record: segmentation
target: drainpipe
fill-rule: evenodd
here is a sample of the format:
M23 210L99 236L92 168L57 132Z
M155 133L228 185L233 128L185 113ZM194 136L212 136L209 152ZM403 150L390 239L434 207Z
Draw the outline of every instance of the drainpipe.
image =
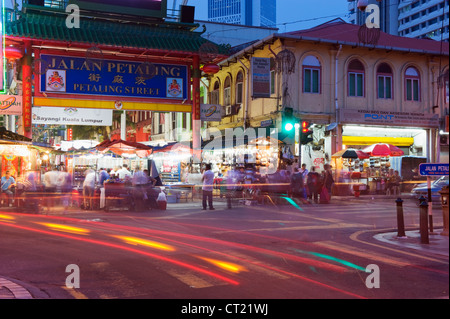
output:
M337 126L337 135L336 133L337 143L334 144L339 147L337 148L339 149L343 148L342 147L342 136L340 124L339 110L338 95L338 64L339 56L342 50L342 45L340 45L335 58L335 115ZM332 150L332 152L336 151L338 150Z
M250 94L250 86L249 88L250 82L250 70L244 65L240 59L238 59L238 61L245 69L247 73L247 77L246 92L246 100L244 112L244 130L248 129L247 128L246 125L248 117L248 110Z

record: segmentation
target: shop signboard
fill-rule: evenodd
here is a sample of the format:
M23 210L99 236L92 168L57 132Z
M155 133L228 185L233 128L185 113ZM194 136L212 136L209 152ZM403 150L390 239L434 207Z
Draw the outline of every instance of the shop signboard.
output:
M344 108L340 110L340 119L342 123L344 123L382 125L399 126L429 128L435 128L439 127L439 114L416 112L407 112L367 110L347 109Z
M252 86L253 90L252 95L255 98L269 98L270 96L271 80L270 69L270 58L264 58L252 57Z
M188 99L188 69L186 65L170 64L154 64L131 61L102 59L93 59L89 60L82 57L76 57L41 54L40 58L41 62L40 91L46 94L52 93L57 94L103 96L162 99L183 100Z
M449 175L449 164L447 163L423 163L419 165L419 174L422 176L440 176Z
M221 105L211 104L201 104L200 107L200 119L203 121L216 121L218 122L222 120L222 111L223 109Z
M69 4L73 4L78 5L80 9L85 10L105 12L140 16L144 16L160 18L165 18L167 14L167 0L130 0L126 1L112 0L69 0Z
M0 95L0 115L17 115L21 116L23 111L22 104L22 96L14 95Z
M64 108L60 107L32 107L32 123L35 124L60 125L71 125L94 126L111 126L112 124L113 110L103 109L96 109L80 108L68 107Z

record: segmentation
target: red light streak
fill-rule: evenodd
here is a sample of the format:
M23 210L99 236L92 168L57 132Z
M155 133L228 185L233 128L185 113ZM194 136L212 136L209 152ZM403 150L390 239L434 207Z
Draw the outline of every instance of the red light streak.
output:
M123 250L164 261L185 268L207 275L226 282L233 285L239 285L239 282L216 273L176 260L162 256L129 247L124 246L103 241L85 238L81 238L69 235L42 230L29 227L16 225L0 222L0 225L2 225L24 230L41 233L43 234L65 238L89 243L108 247Z

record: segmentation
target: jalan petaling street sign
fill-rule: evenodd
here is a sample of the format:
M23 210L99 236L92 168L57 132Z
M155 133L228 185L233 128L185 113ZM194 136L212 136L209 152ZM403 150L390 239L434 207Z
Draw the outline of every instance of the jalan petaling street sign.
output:
M188 69L186 65L168 64L154 64L122 60L97 59L89 60L83 57L75 57L41 54L40 59L41 64L40 92L45 93L76 95L91 95L122 97L184 100L188 98Z

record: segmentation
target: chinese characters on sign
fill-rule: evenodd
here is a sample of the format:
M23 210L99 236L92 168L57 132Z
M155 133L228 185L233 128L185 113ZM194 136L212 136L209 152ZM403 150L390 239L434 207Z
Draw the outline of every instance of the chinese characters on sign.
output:
M41 66L46 65L47 69L42 71L40 87L40 92L52 93L94 95L145 98L172 99L188 99L188 69L186 65L154 64L155 69L154 76L148 77L140 62L115 60L97 60L87 61L83 58L51 55L42 54L40 58L43 62Z

